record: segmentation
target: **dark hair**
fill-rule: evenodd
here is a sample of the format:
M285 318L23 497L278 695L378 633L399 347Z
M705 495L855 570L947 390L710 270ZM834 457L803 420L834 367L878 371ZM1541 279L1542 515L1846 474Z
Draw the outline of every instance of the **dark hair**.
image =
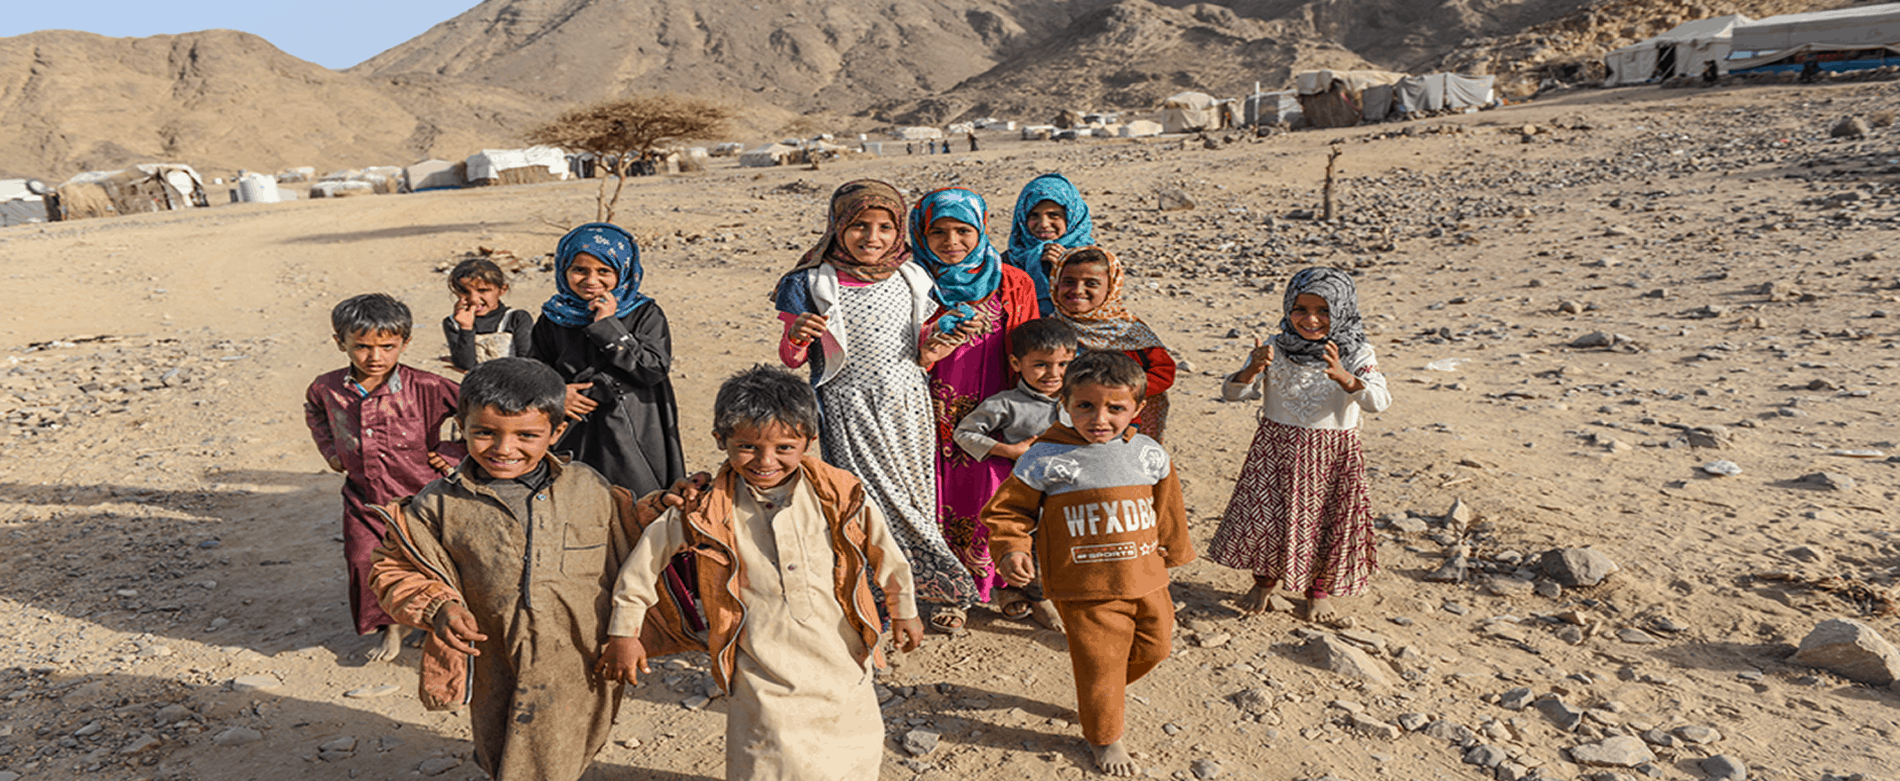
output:
M355 296L345 300L334 307L331 314L331 319L335 336L340 340L356 334L392 333L405 340L411 337L412 319L410 309L400 301L386 294L374 293Z
M1011 356L1020 359L1032 352L1065 350L1074 351L1078 349L1079 336L1074 328L1060 319L1053 317L1043 317L1023 324L1009 333Z
M1086 264L1107 264L1109 260L1107 254L1102 250L1093 246L1076 249L1070 252L1062 258L1062 262L1065 267Z
M483 362L468 373L461 384L458 399L458 420L477 409L490 408L504 415L518 415L531 409L547 413L550 424L558 425L566 415L565 405L566 385L561 375L549 366L536 360L519 357L506 357Z
M449 273L447 283L451 293L458 294L464 292L464 284L469 280L481 281L500 288L509 287L505 274L497 264L487 258L473 257L459 262Z
M819 417L816 395L804 380L784 369L763 365L756 365L730 377L722 383L716 394L713 414L715 435L723 438L730 435L740 426L762 427L775 423L783 424L802 436L813 437L818 435Z
M1131 389L1138 402L1146 398L1147 383L1146 372L1137 362L1121 352L1107 351L1089 351L1083 353L1070 363L1065 374L1062 392L1065 399L1071 390L1082 385L1091 384L1107 387L1125 387Z

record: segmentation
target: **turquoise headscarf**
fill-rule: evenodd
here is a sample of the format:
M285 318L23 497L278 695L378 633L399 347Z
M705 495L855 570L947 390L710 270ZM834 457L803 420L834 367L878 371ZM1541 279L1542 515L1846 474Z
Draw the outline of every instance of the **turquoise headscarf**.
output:
M609 223L590 223L575 228L563 237L557 245L555 276L558 292L543 305L543 316L564 327L583 327L593 322L593 316L587 301L572 290L564 275L579 254L585 252L614 270L618 278L612 292L617 301L616 317L624 317L653 299L639 292L643 274L637 243L632 235L624 229Z
M1026 271L1035 283L1040 313L1046 317L1053 312L1051 282L1041 260L1045 247L1053 243L1069 249L1093 245L1092 226L1089 209L1076 186L1060 173L1050 173L1033 178L1021 191L1014 212L1009 238L1007 259L1010 264ZM1067 215L1067 231L1053 241L1044 241L1031 234L1028 227L1029 213L1035 205L1044 201L1051 201L1063 207Z
M926 194L910 212L910 230L914 257L936 279L932 294L936 301L950 311L938 321L938 330L948 334L976 314L974 304L983 301L997 290L1002 278L1001 259L987 236L987 208L983 199L974 192L959 188L945 188ZM937 219L950 218L976 227L979 234L979 244L957 264L946 264L929 249L926 238L930 227Z

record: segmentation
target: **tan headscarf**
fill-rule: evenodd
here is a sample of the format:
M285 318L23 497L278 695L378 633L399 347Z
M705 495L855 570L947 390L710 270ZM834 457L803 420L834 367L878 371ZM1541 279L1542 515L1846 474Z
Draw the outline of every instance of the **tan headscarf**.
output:
M868 179L846 182L833 193L827 227L824 234L815 246L808 251L793 268L792 272L802 271L826 263L832 264L840 273L865 282L876 282L889 278L912 257L907 227L907 210L901 194L889 183ZM887 210L898 232L892 244L880 259L867 263L855 258L842 243L842 232L864 212L873 208Z
M1164 346L1156 333L1138 318L1128 312L1122 301L1125 274L1122 264L1114 253L1098 246L1086 246L1068 250L1051 268L1052 294L1066 264L1084 250L1098 250L1106 259L1106 286L1103 303L1088 312L1072 313L1063 310L1060 299L1056 299L1053 315L1076 329L1082 348L1089 350L1113 350L1118 351L1139 350Z

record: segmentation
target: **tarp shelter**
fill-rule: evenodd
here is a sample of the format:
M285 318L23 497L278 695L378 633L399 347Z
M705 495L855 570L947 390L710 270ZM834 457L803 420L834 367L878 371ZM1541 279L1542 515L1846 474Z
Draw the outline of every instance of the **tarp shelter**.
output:
M1295 91L1282 91L1267 93L1255 93L1244 100L1242 116L1244 125L1294 124L1303 116Z
M411 192L460 188L466 185L466 163L455 163L438 159L430 159L415 163L402 170L405 190Z
M1900 66L1900 44L1874 47L1852 46L1844 48L1826 44L1803 44L1792 48L1747 58L1727 60L1728 73L1800 72L1810 60L1822 70L1837 72L1893 66Z
M33 192L28 186L29 180L23 179L0 180L0 227L35 222L45 222L48 218L46 204L42 196Z
M1133 120L1121 126L1119 130L1119 136L1125 138L1149 137L1158 135L1163 132L1163 127L1160 123L1148 120Z
M1445 73L1409 76L1396 83L1391 111L1406 116L1432 112L1488 106L1495 103L1495 76L1476 77Z
M201 178L190 166L179 164L141 164L119 171L81 173L58 187L61 220L196 208L209 206Z
M1607 73L1603 86L1608 87L1685 77L1700 76L1709 62L1716 62L1718 74L1727 72L1724 62L1730 53L1732 29L1752 21L1746 15L1736 14L1682 23L1659 35L1613 51L1603 56Z
M475 186L561 181L568 177L568 165L565 152L557 147L536 146L523 149L502 150L486 149L465 159L465 175L469 184Z
M1385 122L1392 113L1395 101L1395 94L1398 84L1380 84L1367 87L1361 94L1361 116L1365 122Z
M938 140L944 137L943 131L939 128L926 126L908 126L896 128L892 132L893 137L902 140L910 141L925 140Z
M1900 2L1881 5L1775 16L1736 25L1731 31L1731 49L1755 55L1813 44L1845 49L1850 48L1875 48L1900 45Z
M275 178L269 175L251 172L243 174L237 181L237 201L243 203L275 203L281 200L281 192Z
M1218 99L1204 93L1190 91L1175 94L1163 100L1160 120L1165 132L1173 133L1218 129L1222 126Z
M1404 78L1404 74L1381 71L1343 71L1321 70L1302 72L1294 75L1303 115L1313 127L1344 127L1358 124L1364 117L1364 91L1373 86L1394 84Z
M740 156L740 166L745 167L767 167L784 165L799 151L796 147L776 143L743 152Z

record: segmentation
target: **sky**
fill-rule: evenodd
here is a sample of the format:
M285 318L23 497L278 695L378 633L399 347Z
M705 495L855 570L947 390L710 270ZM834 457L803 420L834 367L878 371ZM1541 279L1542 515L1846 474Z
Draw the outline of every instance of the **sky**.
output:
M142 37L229 28L258 35L290 55L333 69L345 69L414 37L478 4L480 0L321 0L293 3L262 0L181 0L155 3L148 0L103 0L99 2L36 2L32 0L7 0L8 9L0 14L0 37L9 37L46 29L78 30L113 37Z

